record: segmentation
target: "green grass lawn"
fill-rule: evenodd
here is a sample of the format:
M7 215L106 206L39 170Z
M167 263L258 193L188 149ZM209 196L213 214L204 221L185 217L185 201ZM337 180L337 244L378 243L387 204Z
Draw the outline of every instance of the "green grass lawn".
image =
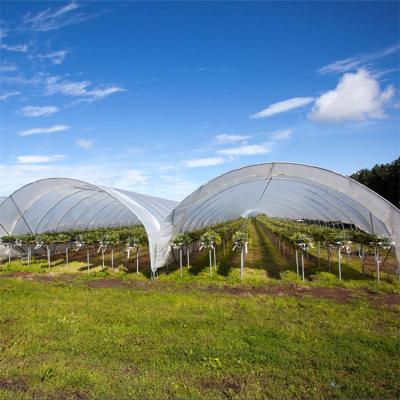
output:
M262 227L255 224L250 227L251 239L244 282L239 281L239 253L218 251L218 268L210 278L207 251L193 255L190 272L185 266L182 279L176 267L153 281L148 279L147 266L143 266L139 275L109 269L102 271L97 259L88 272L84 262L74 261L68 268L60 258L49 270L46 260L37 260L30 267L17 261L0 265L0 399L308 399L396 399L400 397L400 383L398 376L400 365L400 286L396 278L384 275L384 280L378 284L372 273L361 278L357 259L351 259L343 271L345 278L342 282L327 272L324 258L320 269L316 268L313 252L307 262L307 282L301 282L294 272L293 255L282 256L272 244Z
M43 282L4 277L0 282L0 399L87 399L247 399L398 398L400 391L398 376L400 353L399 328L399 306L385 306L372 303L362 293L345 303L310 296L300 297L249 291L236 293L222 289L218 290L186 283L135 281L135 285L122 287L109 280L80 280ZM102 287L101 283L113 283L115 287Z

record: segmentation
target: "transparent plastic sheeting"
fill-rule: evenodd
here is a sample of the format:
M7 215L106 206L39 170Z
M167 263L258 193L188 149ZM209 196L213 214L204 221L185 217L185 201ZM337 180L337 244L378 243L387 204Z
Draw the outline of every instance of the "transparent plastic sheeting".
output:
M151 254L151 260L155 259L156 242L161 225L167 216L177 204L177 202L164 199L121 190L92 185L78 180L59 178L51 178L42 180L26 185L15 192L0 204L0 236L7 234L15 234L53 232L60 232L75 229L87 230L102 227L114 227L138 224L143 224L147 232Z
M374 192L349 178L321 168L299 164L283 163L267 163L241 168L224 174L203 185L180 203L137 193L97 186L71 179L48 179L32 183L18 190L0 204L0 235L8 234L37 233L48 231L64 231L70 229L87 229L99 227L111 227L142 223L147 231L150 247L151 267L153 271L165 265L169 260L171 238L175 233L192 230L240 217L262 213L272 217L295 219L312 219L324 221L338 221L355 225L366 232L391 236L396 244L396 255L400 260L400 210Z

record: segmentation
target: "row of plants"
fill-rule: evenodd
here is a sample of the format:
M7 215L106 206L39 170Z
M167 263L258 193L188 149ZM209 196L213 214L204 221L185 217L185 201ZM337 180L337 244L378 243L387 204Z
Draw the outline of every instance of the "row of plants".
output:
M179 251L179 262L181 277L183 272L183 253L186 253L187 268L190 264L190 249L208 250L209 256L210 277L217 268L217 261L216 248L221 245L225 257L226 248L230 243L234 243L234 250L238 248L247 250L248 235L247 228L248 220L243 218L238 219L224 222L206 227L190 232L177 233L173 237L171 243L172 249ZM241 274L243 276L244 260L241 261Z
M61 232L47 232L39 234L28 233L21 235L6 235L1 238L2 243L13 243L17 242L25 244L33 244L40 240L43 244L65 243L75 242L77 240L82 240L89 244L95 244L104 239L105 237L110 242L117 244L126 241L130 238L134 237L141 241L141 243L146 244L147 242L147 236L143 225L134 225L132 226L110 228L100 228L89 230L73 230Z
M62 232L48 232L39 234L9 235L1 237L1 242L8 247L9 262L11 258L11 249L17 247L26 252L28 266L32 261L33 254L40 254L44 252L47 257L49 268L51 265L51 249L56 249L58 245L62 245L65 250L65 259L67 266L69 263L70 250L76 252L86 249L86 258L88 270L90 265L90 250L97 249L97 253L102 255L102 267L104 268L105 251L110 250L111 256L111 264L114 269L114 252L118 249L127 253L127 260L132 252L136 252L136 268L138 273L139 267L139 258L140 248L148 248L148 241L146 231L142 225L135 225L131 226L110 228L99 228L85 231L81 230L74 230Z
M341 271L341 260L343 252L346 257L350 257L353 252L353 245L357 245L357 254L360 259L361 267L364 274L364 263L371 249L374 256L377 270L377 279L380 280L380 268L388 256L393 245L390 238L371 234L360 230L352 229L341 229L337 227L332 227L301 222L277 218L270 218L260 214L257 218L270 233L273 241L279 248L286 243L295 250L296 262L296 268L299 272L299 250L301 253L302 277L304 281L304 253L308 254L309 249L317 245L317 258L318 268L320 265L320 258L321 244L326 248L329 268L331 263L331 251L337 251L339 279L342 280ZM385 259L382 264L381 250L386 251Z

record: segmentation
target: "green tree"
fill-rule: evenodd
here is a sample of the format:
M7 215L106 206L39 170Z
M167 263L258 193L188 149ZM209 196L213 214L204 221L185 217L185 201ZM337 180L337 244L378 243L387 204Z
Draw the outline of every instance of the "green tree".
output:
M352 174L350 177L371 189L389 201L397 207L400 207L400 157L390 163L384 164L377 164L371 169L362 169Z

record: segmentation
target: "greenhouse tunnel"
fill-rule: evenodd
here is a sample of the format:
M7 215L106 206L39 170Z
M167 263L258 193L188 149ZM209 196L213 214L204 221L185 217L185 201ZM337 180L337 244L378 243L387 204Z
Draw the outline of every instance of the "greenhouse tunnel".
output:
M149 240L151 267L153 272L167 264L171 253L170 241L175 233L196 230L213 224L251 215L261 214L294 220L305 219L329 222L334 221L351 224L368 233L390 236L395 243L396 257L400 260L400 210L379 195L352 179L322 168L300 164L275 162L249 166L228 172L203 185L179 203L173 201L114 188L99 186L73 179L53 178L37 181L22 187L0 203L0 236L15 234L53 232L80 229L125 226L141 223L145 227Z
M225 173L203 185L177 205L164 222L157 245L157 269L165 264L170 252L169 242L174 233L195 230L209 225L250 215L265 214L270 217L279 217L293 220L306 219L329 222L334 221L351 224L368 233L390 236L395 243L397 260L400 260L400 210L376 193L350 178L322 168L301 164L277 162L248 166Z
M52 178L37 181L22 187L4 200L0 205L0 236L7 235L18 235L28 233L38 234L46 232L61 232L71 230L83 230L104 227L113 227L143 224L148 236L151 263L153 264L155 259L155 246L162 222L177 202L123 190L94 185L74 179Z

